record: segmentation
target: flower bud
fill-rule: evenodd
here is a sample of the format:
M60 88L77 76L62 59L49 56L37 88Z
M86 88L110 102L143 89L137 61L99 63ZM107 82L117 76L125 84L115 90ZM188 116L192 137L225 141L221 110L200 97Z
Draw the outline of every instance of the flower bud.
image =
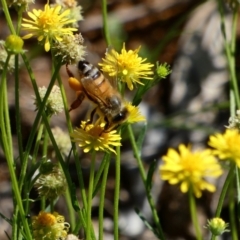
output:
M24 40L23 42L22 38L16 35L9 35L6 40L5 43L5 45L6 51L12 54L18 54L22 52L23 48Z

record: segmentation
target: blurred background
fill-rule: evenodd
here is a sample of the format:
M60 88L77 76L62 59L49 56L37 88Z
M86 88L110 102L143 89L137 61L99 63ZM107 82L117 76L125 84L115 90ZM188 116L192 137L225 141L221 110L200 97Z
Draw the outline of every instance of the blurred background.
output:
M156 86L149 90L140 106L141 111L147 118L147 130L142 151L142 157L147 170L151 162L155 160L161 165L161 156L166 153L169 147L176 148L180 143L191 144L193 148L204 147L210 134L217 131L222 131L228 123L229 113L228 92L228 77L221 33L219 15L215 1L185 0L123 0L108 0L108 21L113 48L120 50L124 41L127 49L136 49L141 46L140 55L154 64L168 62L173 72ZM120 219L119 226L122 240L152 240L156 239L153 233L145 227L143 223L135 212L135 208L141 210L148 221L152 218L145 196L145 192L133 154L126 138L123 143L122 152L122 158L120 208ZM153 180L153 193L161 223L167 239L185 239L194 240L195 236L189 213L187 197L180 192L178 188L161 182L157 168ZM87 51L87 61L97 65L104 56L107 47L103 35L101 5L101 0L83 0L78 2L82 7L82 13L85 19L80 22L79 32L82 33ZM32 86L24 66L20 72L20 85L22 124L24 131L23 139L26 143L35 113L35 109ZM51 75L51 56L43 51L34 38L25 42L25 48L30 50L31 64L39 86L47 86ZM9 217L12 213L12 204L11 185L7 165L3 154L0 149L0 212ZM217 183L218 190L215 194L204 193L202 198L197 201L198 213L201 224L206 226L206 220L213 215L221 187L224 180L224 176ZM105 240L113 239L112 231L113 223L112 219L114 184L114 159L113 159L109 177L106 196L105 221ZM14 88L14 81L9 74L9 109L11 116L14 145L17 145L15 125ZM79 109L71 112L73 125L77 126L89 110L89 104L85 101ZM61 70L61 75L64 82L69 104L75 99L75 94L67 84L68 77L64 65ZM64 114L52 117L51 125L66 131L66 124ZM4 39L9 34L2 10L0 10L0 38ZM7 240L4 231L10 233L10 226L0 217L0 240ZM87 187L89 158L85 155L80 157L81 164L85 174L85 182ZM98 204L98 196L93 200L93 219L97 224ZM60 199L57 206L59 212L67 217L64 199ZM226 4L225 13L228 29L231 27L231 10ZM29 6L37 9L43 7L46 1L35 1L35 5ZM71 174L77 183L74 163L70 162ZM223 212L224 220L228 223L228 202ZM35 203L31 215L37 214L39 210L39 204ZM134 129L137 133L142 125L136 125ZM13 20L15 16L15 11L11 10ZM130 100L133 93L127 93ZM36 193L32 192L32 198L36 197ZM230 239L227 235L222 239ZM237 35L239 41L239 28ZM15 157L18 158L16 150ZM207 232L205 236L208 239Z

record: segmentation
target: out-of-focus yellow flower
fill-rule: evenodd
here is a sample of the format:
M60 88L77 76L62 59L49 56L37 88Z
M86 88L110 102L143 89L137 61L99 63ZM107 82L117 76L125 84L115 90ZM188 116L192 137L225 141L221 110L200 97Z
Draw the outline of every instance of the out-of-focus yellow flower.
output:
M239 130L235 129L227 129L224 134L217 133L217 134L210 136L210 140L208 143L208 145L215 149L213 149L213 154L219 157L219 159L224 160L231 160L235 162L240 169L240 147L239 149L240 143L240 137Z
M106 53L105 58L103 58L103 63L99 63L103 72L107 73L111 77L116 77L122 81L127 83L128 88L133 91L133 84L137 83L142 85L144 84L140 81L140 77L141 78L152 80L153 78L148 76L153 75L153 71L151 69L154 65L149 63L143 63L148 59L144 59L140 57L139 57L138 53L140 49L140 47L137 49L133 51L133 50L126 51L124 43L122 48L121 53L119 53L113 49Z
M22 23L23 30L28 30L30 33L24 36L23 39L27 39L36 36L39 42L45 40L44 47L45 51L49 51L53 41L62 41L62 35L73 35L73 31L77 31L76 28L67 27L67 25L76 21L76 19L70 19L69 14L71 10L66 10L61 13L61 6L57 5L53 7L50 7L49 4L45 4L44 10L37 10L35 9L31 12L27 12L31 20L23 18L23 25Z
M99 123L97 122L94 124L87 123L86 121L82 121L79 129L77 127L71 135L73 141L78 143L81 148L82 146L84 153L88 152L92 150L99 151L110 151L116 154L116 153L112 146L121 146L120 139L121 141L121 137L119 134L118 135L116 130L108 131L104 131L104 129L105 123Z
M57 212L51 213L41 211L38 216L34 216L32 219L32 224L34 240L42 240L42 239L46 240L61 239L65 239L70 226L69 223L65 222L64 223L65 219L61 214L60 216Z
M134 123L144 121L146 121L145 117L142 115L141 114L138 107L137 106L133 106L131 103L127 103L126 106L127 109L129 113L129 115L126 122L131 124Z
M159 168L160 172L160 176L162 180L167 180L171 184L180 184L180 190L185 193L192 187L194 193L196 197L201 197L203 190L207 190L211 192L215 192L215 186L209 183L205 179L205 177L209 177L216 178L222 174L222 170L220 165L212 154L210 150L206 150L193 152L190 151L190 147L185 147L187 146L181 144L179 147L179 153L173 149L169 149L166 155L162 158L164 162Z

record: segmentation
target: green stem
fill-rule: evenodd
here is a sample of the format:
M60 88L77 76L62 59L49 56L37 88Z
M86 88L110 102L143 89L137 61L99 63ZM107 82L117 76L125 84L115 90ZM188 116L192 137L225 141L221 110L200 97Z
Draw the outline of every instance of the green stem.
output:
M15 98L16 120L16 128L18 140L18 143L19 157L21 164L23 160L23 150L22 137L21 120L20 107L19 98L20 100L19 91L19 76L18 61L19 59L17 54L15 57Z
M102 9L103 23L103 27L105 40L107 44L107 46L111 46L111 40L109 32L108 24L107 13L107 0L102 0Z
M74 159L77 171L78 180L80 188L84 209L87 209L87 199L86 194L85 187L84 183L82 170L80 165L79 156L76 148L76 144L72 142L72 147ZM67 125L69 133L73 132L73 130L69 113L68 109L68 105L64 87L60 77L58 75L58 82L60 89L63 101L65 114L66 118ZM82 212L80 210L80 214L79 216L82 222L84 221ZM82 225L86 227L86 224L84 224ZM74 214L73 212L69 214ZM85 227L85 231L87 230ZM81 225L76 225L79 226ZM70 206L69 207L70 209ZM77 229L76 230L77 232Z
M23 206L17 179L16 177L13 153L12 144L12 139L8 108L8 103L6 78L7 68L10 57L8 54L3 71L0 86L0 98L2 105L0 109L0 127L2 136L3 150L5 154L11 179L12 186L14 194L15 199L18 206L25 234L26 234L26 239L31 240L32 238L30 229L27 221L25 212ZM15 212L17 216L17 212L15 211Z
M121 155L120 146L117 146L116 149L117 157L116 155L115 168L115 184L114 201L114 240L117 240L119 237L118 228L119 208L119 203L120 185L120 180L121 162ZM121 132L118 133L121 134Z
M91 216L92 204L92 197L94 180L95 166L96 155L96 151L93 150L92 153L92 157L90 167L90 177L89 181L88 196L87 216L87 231L86 240L91 240L91 236L92 220Z
M101 187L100 197L99 212L99 240L103 240L103 227L104 211L105 193L107 181L107 179L110 163L110 154L107 154L106 159L106 163L104 168L102 180Z
M202 238L200 229L198 220L197 215L197 213L196 204L193 192L192 187L191 187L188 192L189 198L190 209L191 217L196 233L196 236L197 240L201 240Z
M166 239L165 238L163 232L157 212L154 201L152 197L151 193L148 189L146 179L146 175L145 170L143 166L142 160L141 160L139 152L134 136L132 128L130 124L128 124L127 128L129 137L131 142L134 155L137 161L141 177L144 184L145 189L147 194L147 198L153 215L153 219L157 229L158 237L162 240Z
M239 110L240 106L240 99L238 90L238 86L236 73L235 68L235 60L236 42L235 44L236 38L236 32L237 26L238 12L237 8L234 9L231 36L231 41L229 45L226 33L225 18L223 7L223 2L220 0L218 0L218 6L221 19L221 29L224 40L224 44L227 60L228 67L229 69L232 86L235 96L237 107Z
M33 124L32 127L28 140L25 151L23 162L21 168L21 170L19 184L20 192L22 188L26 174L27 165L29 156L34 139L36 131L37 131L39 122L43 114L45 107L46 102L51 92L52 88L54 85L56 77L61 66L61 63L59 63L51 79L44 98L41 100L38 90L38 87L28 60L25 54L23 53L22 52L22 57L31 80L36 97L36 101L38 102L39 106L39 108Z
M231 167L228 174L223 186L220 197L219 198L218 205L216 210L215 217L220 217L220 215L224 201L229 185L233 179L234 176L235 164L232 163ZM215 237L213 234L211 237L211 240L214 240L215 238Z
M11 34L16 34L12 21L11 17L9 13L7 4L5 0L1 0L2 6L2 8L4 12L7 23L10 30Z
M36 139L36 142L34 146L33 154L32 159L32 163L35 164L36 162L38 152L39 146L41 142L43 131L44 125L42 122L39 127Z
M240 238L238 238L236 222L235 213L235 193L234 182L233 180L230 184L229 189L229 212L230 222L231 230L232 240L237 240ZM236 172L237 170L237 165L236 167Z

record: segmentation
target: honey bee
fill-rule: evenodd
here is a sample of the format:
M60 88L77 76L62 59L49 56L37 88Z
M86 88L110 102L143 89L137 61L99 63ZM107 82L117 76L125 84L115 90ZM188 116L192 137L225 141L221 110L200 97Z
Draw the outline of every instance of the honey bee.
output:
M80 77L80 81L75 78L67 66L66 65L67 72L69 76L69 84L72 89L76 91L77 98L71 105L70 111L78 107L86 97L91 101L98 106L91 112L90 119L90 123L92 123L94 116L96 112L104 117L104 121L106 122L104 129L106 131L114 128L126 120L129 114L128 110L125 105L123 99L117 89L115 89L108 79L103 75L101 71L90 63L86 61L79 61L77 66Z

